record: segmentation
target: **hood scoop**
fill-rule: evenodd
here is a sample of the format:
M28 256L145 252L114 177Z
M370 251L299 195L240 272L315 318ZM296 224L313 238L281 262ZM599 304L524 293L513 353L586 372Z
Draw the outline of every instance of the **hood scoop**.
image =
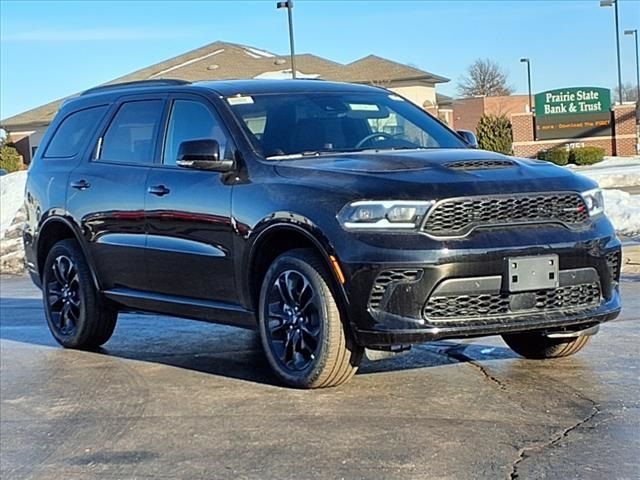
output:
M488 160L469 160L444 163L445 167L456 170L475 170L494 169L514 167L516 163L510 160L486 159Z

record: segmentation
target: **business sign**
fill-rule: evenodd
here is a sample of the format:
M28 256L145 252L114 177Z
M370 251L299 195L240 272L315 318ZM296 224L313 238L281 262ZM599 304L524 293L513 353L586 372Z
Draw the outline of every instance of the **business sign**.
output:
M612 132L611 98L609 89L594 87L573 87L546 91L535 95L536 135L536 140L559 139L568 139L599 136L610 136Z

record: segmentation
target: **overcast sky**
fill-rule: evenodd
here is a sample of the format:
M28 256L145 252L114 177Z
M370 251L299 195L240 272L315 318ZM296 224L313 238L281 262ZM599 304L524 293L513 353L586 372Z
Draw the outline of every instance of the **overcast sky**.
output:
M311 53L345 63L369 54L374 54L412 65L453 80L438 87L438 91L454 96L456 82L469 64L479 57L493 58L507 69L517 92L526 93L526 70L519 57L531 57L534 91L567 86L595 86L614 87L617 81L613 8L600 8L598 0L499 1L338 1L296 0L294 12L297 53ZM54 1L39 2L0 0L0 117L4 118L104 82L217 40L241 43L283 54L289 53L286 13L275 9L275 1L144 1L140 2ZM620 0L621 30L640 28L640 0ZM621 36L623 72L623 81L635 82L635 62L632 36Z

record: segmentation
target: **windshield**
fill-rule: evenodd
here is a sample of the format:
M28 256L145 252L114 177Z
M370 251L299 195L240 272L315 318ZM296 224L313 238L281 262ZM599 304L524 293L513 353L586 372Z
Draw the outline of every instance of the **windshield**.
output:
M448 129L415 105L394 94L384 92L350 93L317 93L265 94L227 97L227 101L235 115L240 119L257 151L268 159L296 158L300 156L325 153L354 151L435 148L467 148L466 144Z

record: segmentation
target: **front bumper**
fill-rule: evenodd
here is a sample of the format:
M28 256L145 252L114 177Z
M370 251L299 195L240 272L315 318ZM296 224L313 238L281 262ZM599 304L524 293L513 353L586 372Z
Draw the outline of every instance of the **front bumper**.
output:
M434 241L416 238L413 242L406 237L400 240L407 247L402 249L380 248L393 243L387 239L382 245L369 238L359 244L357 261L342 261L348 280L345 288L348 300L348 312L352 330L358 343L365 346L382 348L419 343L446 338L461 338L538 330L542 331L577 330L611 320L618 316L621 306L618 284L619 274L620 244L607 219L594 223L592 229L577 236L559 227L524 227L510 234L504 230L481 232L463 240L432 243L422 251L420 242ZM452 316L436 319L430 316L427 303L450 279L505 278L507 257L558 254L560 274L569 289L556 298L551 291L527 292L518 296L534 298L534 304L513 312L509 306L498 314ZM514 305L504 280L494 295ZM550 308L534 306L536 293L550 299ZM586 271L593 273L584 289L580 282L588 281L573 273ZM564 301L574 294L573 303ZM592 296L583 296L586 290ZM379 257L386 261L373 261ZM461 291L461 295L474 293ZM595 287L597 298L592 295Z

